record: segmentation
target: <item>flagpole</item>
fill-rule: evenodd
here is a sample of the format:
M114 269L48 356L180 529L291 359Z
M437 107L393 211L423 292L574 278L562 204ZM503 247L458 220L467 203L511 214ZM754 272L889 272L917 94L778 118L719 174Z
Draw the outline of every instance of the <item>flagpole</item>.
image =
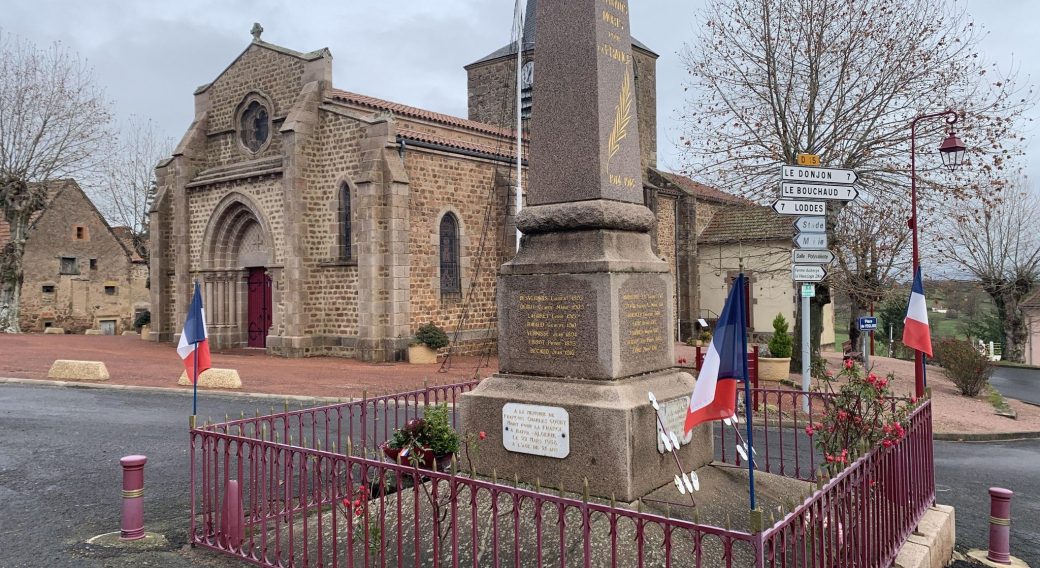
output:
M198 347L196 343L196 348L194 352L194 367L193 390L193 415L197 415L197 395L198 373Z
M745 385L745 397L744 401L745 407L748 450L748 465L750 492L750 507L752 511L756 510L755 489L754 483L753 448L750 381L747 357L747 338L746 311L747 307L744 303L745 294L741 293L738 297L742 307L740 318L744 333L741 334L741 349L744 381ZM740 273L740 285L746 286L744 274Z

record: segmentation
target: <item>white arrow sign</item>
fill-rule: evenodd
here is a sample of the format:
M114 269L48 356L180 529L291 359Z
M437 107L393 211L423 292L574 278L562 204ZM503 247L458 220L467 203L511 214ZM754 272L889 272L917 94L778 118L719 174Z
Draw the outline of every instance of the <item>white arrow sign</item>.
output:
M792 264L811 264L828 265L835 259L833 252L826 250L816 250L796 249L792 251Z
M822 266L810 265L792 265L792 279L796 282L820 282L826 277L827 272Z
M816 167L811 167L788 165L782 166L782 180L787 181L798 181L850 185L854 183L858 180L858 176L853 170Z
M822 201L807 201L779 199L772 204L772 208L780 215L826 215L826 202Z
M781 185L781 197L787 198L810 199L818 199L848 201L854 200L858 198L858 189L849 185L832 185L816 184L796 182L783 182Z
M806 217L800 217L795 220L794 225L795 229L799 232L826 232L826 218L821 216L808 216Z
M824 233L800 233L793 238L793 240L796 246L801 249L824 250L828 248L828 244L827 235Z

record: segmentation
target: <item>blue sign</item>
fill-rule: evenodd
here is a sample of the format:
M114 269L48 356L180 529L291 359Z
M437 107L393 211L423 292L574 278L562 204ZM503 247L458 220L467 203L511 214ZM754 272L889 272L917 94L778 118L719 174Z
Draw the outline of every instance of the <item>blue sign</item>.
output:
M877 317L859 317L859 331L873 331L877 330L878 326L878 322Z

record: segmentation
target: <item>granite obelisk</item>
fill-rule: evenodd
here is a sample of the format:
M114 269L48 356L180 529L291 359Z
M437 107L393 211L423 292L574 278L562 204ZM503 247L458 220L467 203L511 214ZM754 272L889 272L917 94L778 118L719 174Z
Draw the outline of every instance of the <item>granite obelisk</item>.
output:
M656 222L654 214L644 206L628 4L628 0L538 0L535 62L540 82L531 117L530 175L527 204L516 219L523 236L517 257L502 266L498 277L499 372L463 398L462 417L464 431L485 431L488 437L477 457L478 468L487 474L491 471L578 491L587 477L592 494L632 501L673 479L676 472L671 457L659 451L655 412L647 400L648 390L665 402L663 412L684 415L694 378L675 369L672 335L674 283L666 262L653 254L650 233ZM696 429L680 453L687 471L702 465L713 458L709 428Z

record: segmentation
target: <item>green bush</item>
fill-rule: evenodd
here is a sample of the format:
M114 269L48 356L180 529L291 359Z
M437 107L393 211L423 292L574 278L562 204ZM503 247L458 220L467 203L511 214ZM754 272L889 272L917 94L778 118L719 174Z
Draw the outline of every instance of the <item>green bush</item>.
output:
M460 447L458 435L451 425L450 420L450 415L447 402L426 408L425 418L411 420L402 428L395 430L393 438L386 444L389 449L399 450L408 447L430 449L435 455L440 456L458 453Z
M711 341L713 336L711 332L707 331L702 331L698 337L699 340L706 343Z
M137 317L133 323L133 327L139 329L144 326L150 324L150 311L145 310Z
M788 334L788 324L783 315L779 313L773 321L774 334L767 346L772 357L779 358L790 358L792 354L792 339Z
M416 341L433 349L440 349L449 345L449 339L445 331L431 322L419 328L415 336Z
M995 366L968 341L952 339L946 339L936 343L933 347L934 360L945 369L948 376L957 386L963 395L973 397L982 392L994 370Z

